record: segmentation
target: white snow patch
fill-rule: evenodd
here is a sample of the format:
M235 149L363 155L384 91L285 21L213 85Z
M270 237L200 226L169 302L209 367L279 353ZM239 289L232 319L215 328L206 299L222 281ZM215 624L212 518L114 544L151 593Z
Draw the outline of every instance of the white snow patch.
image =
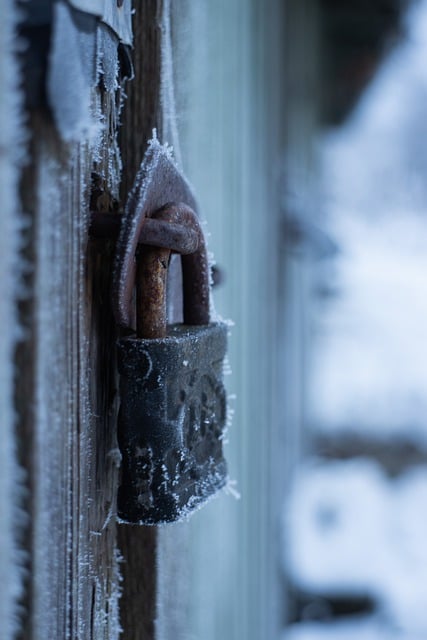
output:
M427 154L425 148L427 129L424 108L427 95L427 76L425 72L425 57L427 53L427 2L415 3L408 19L409 38L388 60L351 121L345 128L323 140L324 175L331 190L326 200L329 213L328 228L339 244L342 253L336 258L333 278L328 270L326 277L329 285L338 290L338 297L318 308L315 324L315 343L311 381L312 404L310 420L319 430L355 430L368 436L373 433L384 435L396 434L425 443L427 439L427 290L427 244L426 189Z
M370 434L374 431L403 433L406 437L427 437L427 304L427 252L427 221L417 216L408 216L403 213L377 222L356 215L336 217L334 230L342 248L342 254L336 265L337 273L335 285L339 290L338 297L319 315L316 328L318 341L314 348L312 381L313 418L324 429L347 428ZM407 427L413 428L410 435Z
M303 468L296 477L286 513L284 551L286 568L293 582L301 588L313 593L359 593L374 596L391 626L416 634L427 634L427 612L425 606L425 583L427 575L427 520L424 516L424 506L427 502L427 468L419 467L392 481L388 480L376 463L360 460L313 465Z
M283 636L283 640L425 640L425 636L411 633L407 634L385 628L382 620L372 619L358 619L351 622L337 622L332 624L310 623L299 624L291 626Z

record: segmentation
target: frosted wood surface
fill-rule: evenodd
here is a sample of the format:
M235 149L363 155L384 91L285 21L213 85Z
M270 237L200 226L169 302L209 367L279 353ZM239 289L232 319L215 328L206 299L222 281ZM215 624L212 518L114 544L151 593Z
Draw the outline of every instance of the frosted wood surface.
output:
M34 338L36 346L33 365L34 389L33 421L29 427L33 441L30 461L32 518L30 544L32 571L29 601L28 637L36 639L77 637L82 639L103 638L110 640L118 637L118 559L115 542L114 498L117 482L117 445L115 439L115 383L112 362L114 351L114 332L108 304L109 266L108 247L87 242L87 211L90 180L91 158L85 145L66 149L57 142L55 133L42 119L32 122L35 135L33 147L33 197L26 208L34 220Z
M82 103L85 108L83 120L92 126L81 129L77 142L64 143L60 139L76 140L60 128L58 134L46 109L28 114L27 158L22 170L20 196L24 220L20 256L23 291L18 308L21 333L15 356L15 403L19 461L25 470L26 490L24 504L28 515L23 542L26 568L19 639L26 640L66 639L93 640L116 640L119 636L120 557L117 548L115 505L120 457L116 443L117 385L115 367L115 328L110 309L111 242L88 240L89 206L110 208L118 193L120 166L116 136L118 122L119 86L114 78L108 89L100 90L97 75L88 74L90 104ZM97 48L94 30L84 34L80 53L86 55L99 75L116 68L117 42ZM79 71L80 34L73 20L62 20L61 28L67 37L65 45L56 32L53 57L57 70L61 68L61 56L74 57ZM92 172L96 172L98 189L104 194L102 201L91 202ZM60 103L72 112L74 108L72 93L63 92ZM55 12L55 29L61 16ZM106 50L112 55L107 61L103 56Z
M31 266L27 277L30 295L21 309L21 321L27 332L18 357L26 372L16 387L20 410L21 457L27 469L32 518L27 537L31 571L27 591L28 612L22 637L34 640L67 638L115 640L119 636L118 589L122 587L121 616L125 640L147 640L153 636L153 625L143 626L144 617L149 622L156 601L157 639L179 640L189 637L226 640L276 638L278 610L277 546L271 533L275 530L275 490L270 473L271 452L277 441L271 351L274 346L277 240L272 176L266 174L270 156L277 151L277 115L265 101L280 70L270 70L269 48L277 45L270 31L280 3L271 0L265 8L242 0L212 4L204 0L197 4L189 2L182 14L180 46L188 47L180 77L183 105L179 112L184 165L202 203L201 211L209 219L216 256L230 280L217 306L237 323L230 349L235 377L230 389L238 394L236 417L230 435L228 455L244 499L239 503L224 495L177 529L162 528L156 547L156 531L135 527L115 527L114 509L118 456L114 433L117 405L114 371L114 330L109 310L108 289L111 248L104 242L86 239L92 162L113 195L118 195L117 158L114 142L115 112L109 99L95 95L96 106L106 117L105 137L94 146L63 146L45 116L29 123L33 132L31 147L33 162L25 169L22 196L30 222L25 255ZM167 33L167 24L159 19L169 3L142 1L135 19L135 82L128 87L121 139L124 172L120 195L123 202L132 184L153 127L157 128L161 142L174 142L173 97L165 88L171 69L160 39ZM253 40L254 23L261 25L259 39ZM124 561L118 559L116 534ZM117 580L119 567L125 582Z
M15 41L14 29L16 17L12 2L7 1L2 4L2 16L0 22L0 84L2 88L0 95L0 191L2 195L2 209L0 217L0 413L0 634L4 640L12 640L19 626L18 613L18 600L21 595L24 578L22 554L18 550L18 543L25 524L25 516L21 511L23 504L23 477L18 465L15 437L16 417L14 405L14 374L13 357L19 333L17 322L17 304L21 291L20 267L18 257L20 231L23 223L18 196L19 161L22 149L21 99L17 78L17 66L12 54Z
M32 135L21 183L22 206L28 221L27 240L22 257L29 266L25 273L26 296L20 306L20 321L25 331L16 356L17 376L15 393L18 416L17 430L20 438L20 459L25 468L28 489L27 508L30 515L25 541L28 566L21 637L26 639L67 638L115 640L119 634L118 608L119 576L114 513L114 500L117 484L118 453L115 438L115 420L117 405L114 359L115 336L109 302L111 245L88 240L87 230L93 160L104 184L113 184L117 177L111 151L104 156L94 145L61 143L45 112L31 116L27 122ZM101 150L108 144L110 132L106 127L97 142ZM104 95L103 112L109 113L108 99Z
M125 202L132 187L151 135L155 128L159 139L163 143L161 74L162 64L161 54L162 40L162 12L167 4L161 0L145 0L140 4L134 23L134 33L135 45L133 53L134 70L135 76L127 91L128 96L123 113L123 126L121 134L121 145L123 164L125 168L121 188L122 198ZM120 604L121 618L123 629L123 640L154 640L156 636L155 623L157 604L157 528L123 525L119 525L118 542L122 556L123 594Z
M81 11L90 13L100 18L120 37L121 41L128 45L132 45L132 30L131 17L132 5L131 0L124 0L121 7L118 6L117 0L70 0L70 4Z
M14 360L19 373L14 394L18 414L19 458L26 471L28 524L24 540L28 572L24 592L21 640L36 640L77 638L81 640L114 640L120 636L119 596L124 585L121 617L125 631L123 638L151 638L155 615L156 529L123 528L119 537L123 558L118 554L115 503L120 457L115 436L118 397L115 362L115 329L110 310L111 243L88 239L88 217L90 206L108 211L119 198L120 160L115 136L119 120L116 105L120 103L120 96L93 86L90 93L92 102L87 122L103 122L103 127L90 127L90 142L77 141L60 128L60 133L69 143L62 142L47 112L32 113L29 119L28 161L21 175L21 203L28 222L21 257L27 266L25 273L26 296L18 308L23 337ZM143 2L136 21L139 46L135 50L135 90L128 84L129 96L122 132L123 161L123 200L131 186L154 126L162 136L160 75L162 26L158 19L164 3ZM77 39L72 21L61 23L67 34L67 55L71 56ZM103 196L91 200L92 172L97 173L97 186ZM141 572L147 577L147 585L141 584ZM150 627L144 636L144 620ZM59 45L54 54L64 55ZM60 97L69 101L71 93Z
M275 639L280 637L281 615L283 593L278 569L281 486L281 413L277 409L285 394L276 377L276 357L280 329L277 325L280 251L278 179L283 138L283 105L281 93L283 3L271 0L267 2L187 0L173 13L178 124L184 169L196 192L202 216L208 220L209 248L225 274L225 284L215 292L215 305L220 314L234 321L229 342L232 375L226 379L230 393L237 396L231 403L234 413L225 450L231 477L236 480L241 499L237 503L231 496L223 495L194 516L189 523L189 596L187 604L188 636L206 640ZM174 534L162 529L160 539ZM295 383L288 393L297 392ZM164 637L173 640L171 631Z

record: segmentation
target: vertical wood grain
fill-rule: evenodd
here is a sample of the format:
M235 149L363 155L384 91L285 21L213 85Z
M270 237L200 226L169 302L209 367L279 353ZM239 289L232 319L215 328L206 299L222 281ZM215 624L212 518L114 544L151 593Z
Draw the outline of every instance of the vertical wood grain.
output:
M134 35L133 64L135 76L127 91L128 96L123 116L123 124L120 137L123 163L122 198L126 198L143 157L148 141L152 136L152 132L155 128L160 139L162 135L161 98L161 52L162 40L161 23L164 6L162 0L143 0L136 8L133 25ZM155 631L157 575L157 527L118 525L118 542L123 561L121 568L123 579L120 612L124 640L154 640L156 635Z
M24 331L14 359L18 374L15 390L20 461L26 475L28 523L24 542L27 571L20 639L75 638L82 640L117 640L119 636L119 616L118 605L120 584L114 504L118 480L118 453L115 432L117 401L114 357L116 333L110 309L110 276L113 248L108 242L90 241L87 233L92 171L95 160L107 183L109 179L109 164L100 162L86 142L65 144L60 139L46 110L30 113L28 124L31 135L29 161L21 175L21 204L28 223L21 259L25 261L25 296L20 306L20 324ZM109 144L107 130L102 144Z

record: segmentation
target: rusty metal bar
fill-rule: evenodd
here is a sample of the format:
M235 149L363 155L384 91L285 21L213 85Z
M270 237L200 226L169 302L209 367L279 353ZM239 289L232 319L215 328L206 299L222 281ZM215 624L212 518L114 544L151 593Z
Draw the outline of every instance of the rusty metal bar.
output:
M189 206L183 203L169 203L152 214L152 218L159 221L163 221L168 224L177 224L191 230L197 234L198 240L198 249L190 254L181 255L183 282L183 310L184 324L195 325L201 325L208 324L210 319L210 294L209 267L204 235L197 215ZM142 255L146 249L141 249Z
M208 324L210 311L209 304L210 285L209 278L209 267L204 236L198 217L191 207L183 203L168 203L141 221L138 230L139 234L136 255L131 251L124 253L123 272L128 275L120 284L121 290L114 294L131 302L134 286L137 292L136 301L137 333L139 337L163 337L166 333L166 289L167 269L171 251L181 254L183 281L184 324L195 325ZM121 230L122 218L121 214L92 212L89 230L90 235L96 238L117 239ZM134 315L130 307L121 313L126 318L122 325L131 327ZM121 289L126 289L125 296Z
M172 203L166 205L152 214L151 218L153 222L176 226L192 232L197 235L197 250L190 254L181 255L183 280L184 324L203 325L209 323L209 270L207 254L203 233L197 216L190 207L182 203L176 204ZM143 244L139 246L136 258L136 324L137 336L143 338L160 338L165 337L167 330L166 290L167 280L167 272L170 256L170 249L148 246Z
M166 291L168 267L170 253L169 249L141 246L137 253L136 260L137 265L136 270L136 330L138 338L162 338L166 336L167 324Z
M174 252L184 255L194 253L197 249L199 240L197 232L190 227L177 223L169 222L153 218L145 218L143 222L139 236L138 243L158 247L167 248ZM93 238L117 239L119 235L122 219L122 215L115 213L108 213L92 212L89 229L89 233Z

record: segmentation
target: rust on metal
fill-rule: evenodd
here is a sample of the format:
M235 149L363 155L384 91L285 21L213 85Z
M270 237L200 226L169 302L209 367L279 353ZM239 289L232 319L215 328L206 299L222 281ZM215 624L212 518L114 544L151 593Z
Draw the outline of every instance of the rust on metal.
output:
M138 249L137 255L136 284L136 333L138 338L162 338L166 336L167 327L166 291L168 267L171 250L146 246Z
M184 203L197 213L197 205L191 189L185 179L178 170L167 148L161 145L157 140L153 140L150 145L145 155L133 188L128 197L115 251L115 260L113 272L112 297L113 312L117 322L122 327L133 328L134 307L133 299L136 265L135 257L141 232L148 220L152 218L152 213L163 207L168 202Z
M169 203L152 214L152 219L158 221L190 229L197 235L198 243L197 250L190 254L181 255L183 286L183 307L184 324L195 325L209 325L210 314L209 289L209 270L207 253L203 232L196 214L190 207L182 203ZM140 245L137 256L136 285L136 301L137 333L138 337L151 338L164 337L166 333L167 322L166 309L166 293L167 271L170 253L167 249L151 247Z
M182 254L190 254L197 250L198 242L198 234L190 227L175 223L167 223L161 220L157 220L153 218L145 218L142 224L138 240L138 244L142 244L164 248L168 248L172 251ZM92 212L89 233L93 237L117 240L119 235L122 222L122 215L115 213Z
M198 249L190 254L181 255L183 287L183 316L184 324L195 325L209 324L210 313L209 298L210 294L209 271L208 259L204 236L198 217L190 207L183 203L169 203L154 213L152 217L157 220L161 220L170 224L177 224L193 230L198 235Z

